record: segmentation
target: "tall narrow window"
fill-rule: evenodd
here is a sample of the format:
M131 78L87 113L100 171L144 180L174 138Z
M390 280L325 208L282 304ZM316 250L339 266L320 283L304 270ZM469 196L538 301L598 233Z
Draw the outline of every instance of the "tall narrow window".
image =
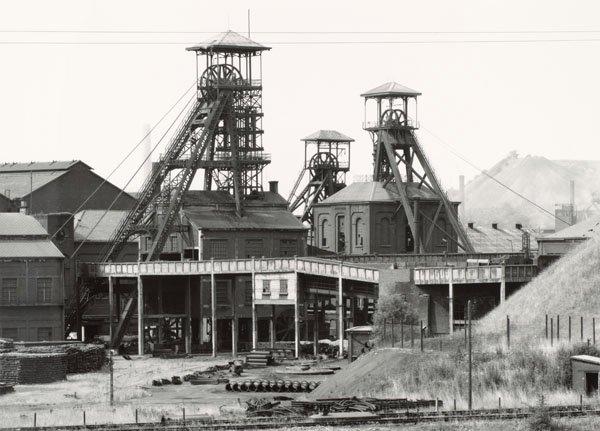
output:
M11 305L17 303L17 278L3 278L1 288L0 303L3 305Z
M345 247L346 243L345 236L345 216L341 215L337 217L337 252L340 253L345 253Z
M354 232L355 234L355 246L358 247L363 247L364 237L364 224L362 218L357 218L355 222Z
M37 294L37 303L48 303L52 302L52 279L48 277L41 278L37 278L36 282Z
M280 287L279 298L282 299L287 299L288 295L288 280L286 279L280 279Z
M263 299L269 299L271 295L271 291L270 280L263 280L262 285L262 295Z
M327 247L327 234L328 220L324 218L321 222L320 230L321 244L322 247Z
M389 218L385 217L380 220L380 245L385 246L390 246L392 242L392 235L391 222Z

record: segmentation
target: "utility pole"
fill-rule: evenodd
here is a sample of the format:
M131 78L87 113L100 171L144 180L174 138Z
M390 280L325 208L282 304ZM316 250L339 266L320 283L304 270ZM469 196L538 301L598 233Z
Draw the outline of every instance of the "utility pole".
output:
M472 409L472 319L471 300L469 300L467 306L468 331L468 393L468 410L471 411Z

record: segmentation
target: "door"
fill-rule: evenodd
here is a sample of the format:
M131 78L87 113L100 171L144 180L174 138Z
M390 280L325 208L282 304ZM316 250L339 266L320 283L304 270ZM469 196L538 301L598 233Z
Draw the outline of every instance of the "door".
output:
M232 351L232 340L231 323L231 319L218 319L217 322L217 342L219 351Z
M598 391L598 373L596 372L586 372L586 394L587 396L591 396L595 395Z

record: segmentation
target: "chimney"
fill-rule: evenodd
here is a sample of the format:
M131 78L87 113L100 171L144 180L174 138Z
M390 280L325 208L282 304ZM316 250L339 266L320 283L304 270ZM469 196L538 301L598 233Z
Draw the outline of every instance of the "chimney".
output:
M20 208L19 212L22 214L28 214L28 210L27 201L25 200L21 200L20 207Z
M470 229L474 229L474 224L473 222L469 222L468 224L468 228Z
M278 193L278 181L269 181L269 191L274 193Z
M498 229L498 223L492 223L492 228L494 229Z
M515 226L516 229L521 230L523 226L522 225L521 223L516 223Z

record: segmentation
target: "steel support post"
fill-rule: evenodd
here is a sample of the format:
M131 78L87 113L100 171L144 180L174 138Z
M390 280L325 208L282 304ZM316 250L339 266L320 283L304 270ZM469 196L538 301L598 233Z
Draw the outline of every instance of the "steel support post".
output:
M145 344L144 323L144 292L143 281L142 276L138 275L137 280L137 290L138 298L137 302L138 310L138 355L142 356L144 353ZM139 274L139 267L138 272Z
M113 327L114 313L114 286L113 277L109 276L108 278L109 292L109 308L108 312L109 328L109 345L111 349L113 346L114 331Z
M257 321L256 298L256 290L255 267L255 260L253 256L252 261L251 283L252 289L252 346L253 350L257 350Z
M453 271L451 267L449 270L450 271L448 296L449 306L449 333L452 334L454 330L454 307L453 300L454 296L453 281Z
M295 357L298 358L300 351L300 345L299 322L299 304L300 288L298 280L297 263L297 258L298 257L294 256L294 266L295 288L294 313L294 337Z
M339 310L338 321L338 327L339 349L339 356L341 359L343 355L343 351L344 331L344 317L343 294L343 289L342 266L342 262L340 260L338 270L338 306Z
M216 301L216 288L214 268L214 259L211 259L211 330L212 352L212 357L216 357L217 353L217 324Z
M504 264L501 267L501 272L500 293L500 304L504 304L506 297L506 268Z
M185 294L185 311L186 315L185 324L185 353L191 354L192 346L192 341L191 308L191 276L188 276Z

